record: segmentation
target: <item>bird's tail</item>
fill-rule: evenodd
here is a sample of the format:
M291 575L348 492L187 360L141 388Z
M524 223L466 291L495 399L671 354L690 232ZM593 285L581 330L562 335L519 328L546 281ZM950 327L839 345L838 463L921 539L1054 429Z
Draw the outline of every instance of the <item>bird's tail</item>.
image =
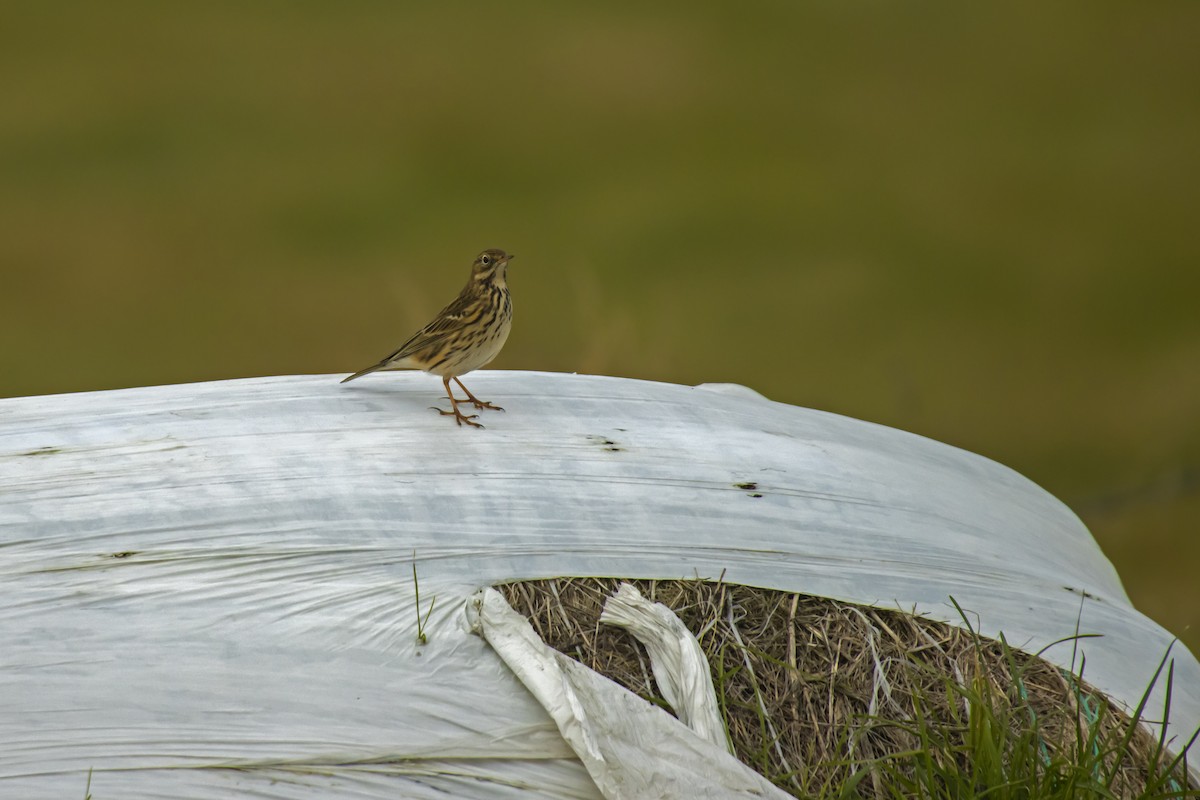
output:
M385 358L385 360L355 373L342 380L341 383L345 383L382 369L387 366L389 362Z

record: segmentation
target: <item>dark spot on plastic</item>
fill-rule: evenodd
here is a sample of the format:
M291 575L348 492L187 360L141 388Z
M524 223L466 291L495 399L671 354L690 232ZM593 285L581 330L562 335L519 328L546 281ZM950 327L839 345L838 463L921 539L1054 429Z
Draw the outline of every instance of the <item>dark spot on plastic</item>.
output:
M36 448L36 449L19 454L25 456L42 456L56 454L62 452L60 448L52 447L47 446L47 447Z
M124 551L120 552L114 553L108 557L116 559L123 559L131 557L137 554L137 551Z
M754 490L758 488L756 482L744 482L732 484L737 488L745 490Z
M618 446L616 442L606 437L593 435L591 435L586 438L602 446L607 450L611 452L621 452L622 448Z

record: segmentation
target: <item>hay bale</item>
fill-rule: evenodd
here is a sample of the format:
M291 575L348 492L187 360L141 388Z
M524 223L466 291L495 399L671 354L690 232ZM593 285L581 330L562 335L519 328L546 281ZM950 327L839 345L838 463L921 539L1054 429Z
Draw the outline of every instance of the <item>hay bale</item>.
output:
M1006 631L1020 648L1035 652L1071 630L1082 610L1082 630L1105 635L1086 644L1089 680L1124 707L1134 707L1172 637L1132 607L1111 565L1070 509L1013 471L982 457L897 430L770 401L739 387L690 387L598 376L482 371L471 388L509 408L489 417L486 431L460 429L428 409L441 388L425 374L397 374L342 386L338 376L287 376L0 401L0 630L0 795L30 799L81 796L90 770L96 798L259 796L303 800L314 797L499 797L595 797L588 774L537 703L481 640L462 629L462 609L481 586L586 573L662 579L725 574L729 582L908 609L955 624L950 596L979 613L984 634ZM1177 646L1174 717L1161 727L1176 750L1200 723L1200 662ZM829 633L835 688L846 686L852 636ZM817 666L799 673L812 704L840 708ZM726 684L745 668L736 643L726 648ZM1072 649L1060 646L1045 656L1062 667ZM790 599L771 606L769 618L791 613ZM811 633L795 628L798 651Z

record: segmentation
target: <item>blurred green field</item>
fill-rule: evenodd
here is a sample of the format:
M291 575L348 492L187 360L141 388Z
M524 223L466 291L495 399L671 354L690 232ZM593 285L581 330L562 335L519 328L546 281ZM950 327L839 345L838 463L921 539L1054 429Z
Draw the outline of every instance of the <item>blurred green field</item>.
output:
M145 2L16 2L0 5L0 397L273 374L351 371L381 356L455 295L477 250L497 246L519 254L510 273L518 321L497 368L584 371L688 383L739 381L773 398L904 428L985 454L1024 473L1076 508L1114 561L1137 605L1200 652L1200 53L1200 3L1139 4L639 3Z

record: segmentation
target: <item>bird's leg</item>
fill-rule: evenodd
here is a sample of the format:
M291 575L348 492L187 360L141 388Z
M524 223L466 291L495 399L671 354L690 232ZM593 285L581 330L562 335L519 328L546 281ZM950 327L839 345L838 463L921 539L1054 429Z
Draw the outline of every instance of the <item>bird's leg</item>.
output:
M459 378L455 377L453 379L462 389L466 393L469 400L477 409L490 409L503 411L503 408L484 401L481 401L473 395L461 381Z
M456 423L461 426L464 422L470 426L481 428L484 427L479 423L473 421L478 415L473 415L467 416L462 414L458 407L458 402L453 395L449 385L449 378L442 378L448 398L452 404L452 411L445 411L434 406L433 409L438 411L442 415L452 415L456 418Z

